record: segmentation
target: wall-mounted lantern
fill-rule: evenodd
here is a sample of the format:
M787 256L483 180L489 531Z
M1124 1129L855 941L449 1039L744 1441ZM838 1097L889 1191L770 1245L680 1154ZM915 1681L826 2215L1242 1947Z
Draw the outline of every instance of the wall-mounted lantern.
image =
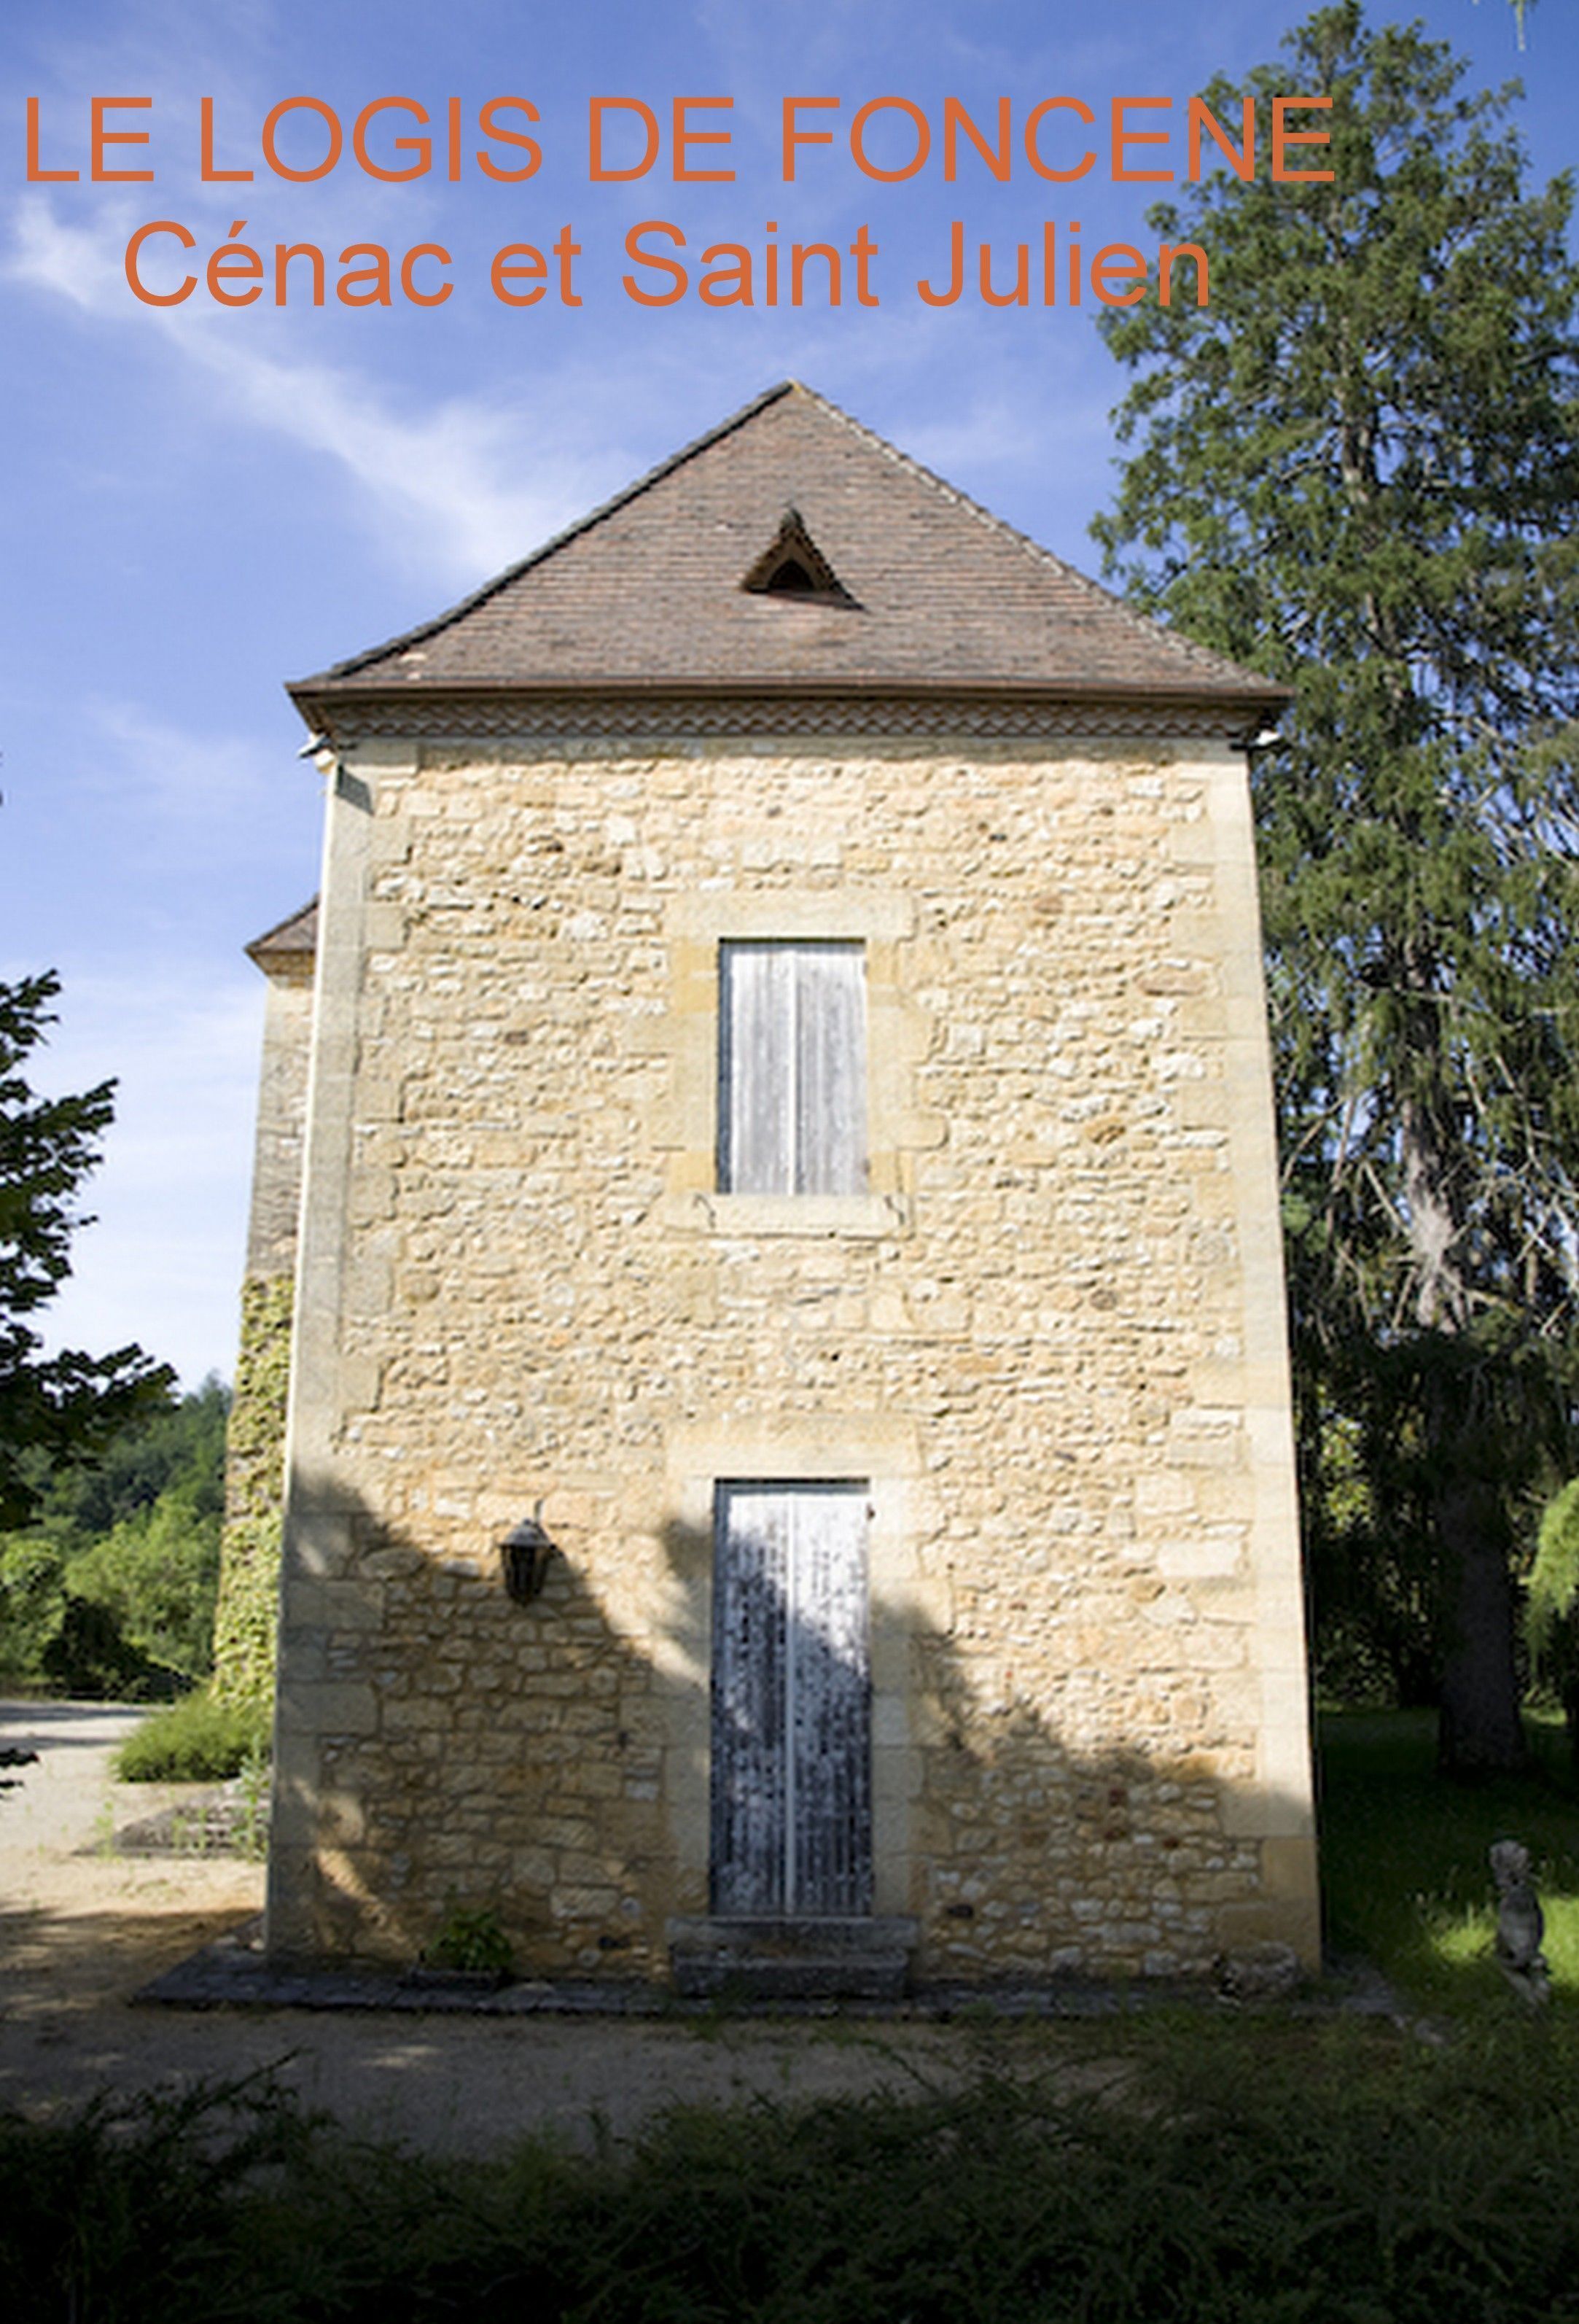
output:
M528 1603L541 1592L549 1559L555 1547L540 1522L541 1502L533 1516L518 1523L498 1545L505 1586L510 1600L522 1604Z

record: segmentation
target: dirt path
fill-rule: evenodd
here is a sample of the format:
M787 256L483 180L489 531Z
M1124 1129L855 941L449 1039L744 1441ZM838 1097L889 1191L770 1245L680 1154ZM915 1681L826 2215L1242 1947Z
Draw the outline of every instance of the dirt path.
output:
M78 2103L106 2086L125 2092L273 2070L306 2099L359 2132L454 2151L492 2151L500 2141L544 2129L581 2141L599 2118L621 2135L668 2103L828 2096L953 2080L978 2038L936 2025L792 2023L714 2025L601 2019L441 2017L364 2012L189 2010L132 2006L130 1997L148 1981L261 1908L262 1867L230 1856L188 1853L132 1858L115 1851L115 1832L184 1797L179 1789L114 1783L109 1756L142 1714L97 1705L0 1703L0 1741L40 1753L0 1797L0 2105L33 2114Z

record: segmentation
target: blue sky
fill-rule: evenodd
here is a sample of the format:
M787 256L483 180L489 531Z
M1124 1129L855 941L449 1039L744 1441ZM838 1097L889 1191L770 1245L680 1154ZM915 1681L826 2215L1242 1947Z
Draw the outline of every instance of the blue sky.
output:
M1078 217L1086 239L1147 242L1147 186L1044 186L1021 168L1005 188L977 171L882 186L855 170L842 133L868 98L904 95L937 120L945 94L989 122L1001 95L1021 114L1047 95L1170 97L1274 60L1282 32L1308 12L1276 0L1083 0L588 1L553 9L523 0L14 0L0 34L0 369L7 519L0 695L0 978L53 965L63 977L61 1019L34 1078L53 1090L118 1075L118 1110L69 1285L45 1319L51 1338L96 1351L136 1338L192 1383L233 1363L262 988L241 947L308 897L317 880L318 778L295 756L303 733L280 686L431 614L781 376L801 376L1051 548L1094 570L1087 524L1112 491L1110 410L1124 386L1087 309L925 308L912 285L944 268L950 220L1003 247ZM185 224L198 269L240 218L246 244L316 241L333 254L353 242L440 243L453 254L454 295L433 309L139 304L122 272L128 235L152 218ZM264 170L259 133L273 105L308 94L350 120L373 97L409 96L441 122L446 100L523 96L538 106L543 164L528 183L376 182L347 159L317 183L291 184ZM687 260L710 241L849 240L866 224L879 307L640 308L620 289L627 227L656 217L684 230ZM1540 180L1573 161L1579 15L1573 0L1541 0L1521 58L1504 0L1429 0L1410 13L1470 58L1477 85L1526 74L1520 120ZM585 119L591 96L640 97L664 116L675 97L730 97L732 185L694 186L587 183ZM506 242L547 244L572 225L581 305L507 309L488 290L489 257ZM88 182L88 100L138 95L152 108L110 118L151 138L109 158L156 170L153 185ZM785 95L837 97L841 140L780 182L777 107ZM256 171L250 185L198 182L198 106L214 99L216 161ZM79 181L25 182L24 98L40 98L40 160ZM169 241L151 246L150 285L179 281Z

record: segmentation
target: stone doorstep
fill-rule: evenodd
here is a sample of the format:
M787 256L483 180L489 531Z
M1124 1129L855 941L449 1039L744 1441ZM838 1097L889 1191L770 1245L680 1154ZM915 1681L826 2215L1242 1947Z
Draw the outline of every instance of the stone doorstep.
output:
M919 1923L904 1915L859 1918L698 1917L671 1919L666 1927L675 1992L686 1999L739 1996L743 1999L818 1997L881 2001L901 1999L908 1987L912 1957L919 1939Z

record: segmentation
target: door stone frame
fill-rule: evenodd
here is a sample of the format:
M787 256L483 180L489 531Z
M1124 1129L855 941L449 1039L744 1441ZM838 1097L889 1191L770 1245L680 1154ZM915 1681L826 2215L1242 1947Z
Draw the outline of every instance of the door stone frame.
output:
M917 1425L893 1415L812 1413L766 1420L730 1420L675 1426L667 1433L665 1499L674 1579L684 1597L684 1635L711 1644L714 1494L717 1484L755 1477L785 1483L868 1480L871 1513L868 1537L871 1668L873 1913L879 1915L913 1913L917 1888L916 1831L923 1779L913 1644L920 1632L949 1628L952 1618L946 1584L923 1570L923 1538L931 1497ZM685 1674L692 1683L665 1688L668 1813L681 1892L702 1901L708 1895L711 1837L711 1669L693 1665Z

